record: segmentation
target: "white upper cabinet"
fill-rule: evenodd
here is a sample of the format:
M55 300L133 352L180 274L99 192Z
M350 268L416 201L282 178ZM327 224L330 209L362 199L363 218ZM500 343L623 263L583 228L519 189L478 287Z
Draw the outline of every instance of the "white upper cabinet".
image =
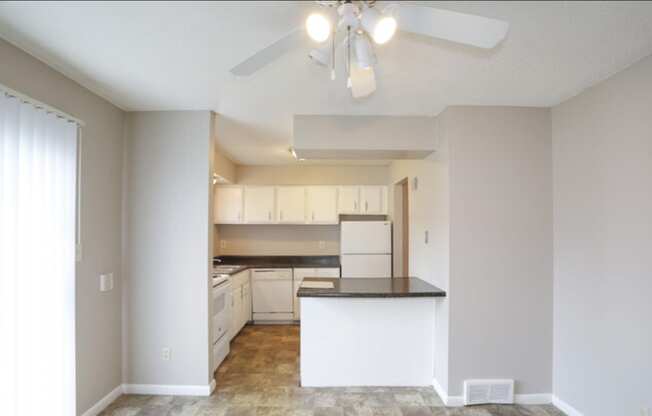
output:
M214 201L214 222L217 224L235 224L243 222L243 188L240 186L215 186Z
M275 188L271 186L246 186L244 193L244 222L256 224L275 223Z
M306 220L306 191L305 187L297 186L284 186L276 188L276 202L277 222L281 223L296 224L303 224Z
M311 186L307 188L308 214L308 222L315 224L338 224L337 198L337 187L333 186Z
M340 186L338 190L338 210L340 214L360 214L360 186Z
M221 185L215 187L214 222L220 224L339 224L339 214L366 215L387 215L387 186L255 186Z
M362 186L360 189L361 214L386 214L387 210L387 205L386 201L387 197L386 186Z

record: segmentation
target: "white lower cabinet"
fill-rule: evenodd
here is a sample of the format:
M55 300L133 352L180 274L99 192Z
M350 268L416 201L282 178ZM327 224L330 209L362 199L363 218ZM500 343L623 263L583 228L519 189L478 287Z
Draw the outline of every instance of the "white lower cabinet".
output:
M307 277L327 277L340 278L340 268L295 268L293 272L294 277L293 286L293 320L300 320L300 304L298 296L297 298L297 293L303 279Z
M231 276L231 282L232 286L231 297L232 304L231 305L232 311L231 315L230 338L235 337L251 318L251 306L250 273L249 269Z

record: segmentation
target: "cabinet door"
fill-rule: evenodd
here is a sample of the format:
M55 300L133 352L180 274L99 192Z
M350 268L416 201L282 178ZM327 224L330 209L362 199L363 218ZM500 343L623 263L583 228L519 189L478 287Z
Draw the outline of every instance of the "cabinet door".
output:
M312 268L294 268L293 271L293 320L300 320L300 302L297 296L297 292L302 282L305 277L317 277L317 273L316 269Z
M250 285L251 284L247 283L242 286L242 320L241 327L251 320L251 296Z
M242 223L243 196L243 191L242 187L234 186L216 186L214 196L214 222L217 224L225 224Z
M364 214L386 214L386 187L382 186L361 186L361 212Z
M244 218L246 223L274 223L275 190L274 187L268 186L257 186L249 187L250 186L244 188Z
M337 201L337 188L330 186L312 186L307 188L308 202L308 222L318 224L338 224Z
M300 302L298 296L297 298L297 293L301 284L301 282L295 281L294 284L293 289L294 293L293 310L293 319L296 320L300 320Z
M235 337L240 330L241 311L242 309L241 302L242 304L242 287L238 286L232 290L232 309L231 332L231 338Z
M338 190L338 212L341 214L356 214L360 213L360 186L341 186Z
M280 223L301 224L305 223L306 195L306 191L304 187L294 186L276 187L277 217L277 221Z

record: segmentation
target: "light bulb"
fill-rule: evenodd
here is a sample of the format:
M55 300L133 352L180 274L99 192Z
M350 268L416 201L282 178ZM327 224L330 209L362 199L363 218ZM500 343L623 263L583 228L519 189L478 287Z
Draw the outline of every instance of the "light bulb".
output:
M377 44L384 44L392 38L395 33L397 26L396 20L392 16L387 16L381 18L377 23L374 29L372 36L374 40Z
M396 31L397 27L397 22L393 16L380 14L376 8L366 8L361 15L361 22L363 27L377 44L381 44L385 43L391 39Z
M317 13L313 13L307 18L306 23L306 29L310 37L315 41L320 43L325 41L329 38L331 30L331 25L328 19L322 15Z

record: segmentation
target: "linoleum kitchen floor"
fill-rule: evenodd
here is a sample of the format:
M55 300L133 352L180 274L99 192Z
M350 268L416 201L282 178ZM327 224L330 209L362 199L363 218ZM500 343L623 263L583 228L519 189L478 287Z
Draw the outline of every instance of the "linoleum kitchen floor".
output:
M178 416L271 416L284 415L307 416L434 416L562 416L561 412L551 405L531 406L478 406L463 408L445 408L432 387L360 387L338 388L299 388L299 327L290 325L247 325L232 342L230 354L216 371L217 388L211 397L122 395L104 411L101 415L124 416L173 415Z

